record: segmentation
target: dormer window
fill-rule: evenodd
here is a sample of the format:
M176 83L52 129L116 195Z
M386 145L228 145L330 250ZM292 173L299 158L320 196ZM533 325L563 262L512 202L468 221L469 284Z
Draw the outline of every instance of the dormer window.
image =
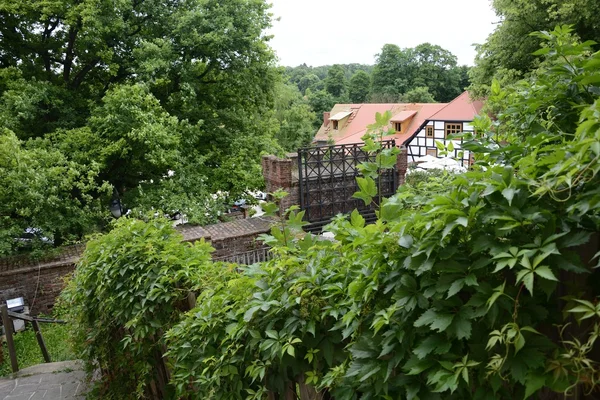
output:
M353 113L350 111L341 111L343 112L338 112L329 118L332 123L332 129L335 130L339 130L340 128L340 120L342 123L342 128L345 126L344 121Z
M395 122L394 124L394 128L396 132L400 133L402 129L401 130L402 126L402 123L400 122Z

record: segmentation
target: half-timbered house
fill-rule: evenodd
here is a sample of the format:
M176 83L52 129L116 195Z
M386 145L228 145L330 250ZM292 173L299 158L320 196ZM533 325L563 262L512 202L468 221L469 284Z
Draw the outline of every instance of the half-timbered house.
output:
M336 104L331 111L323 114L324 122L315 136L314 143L318 145L323 145L328 143L343 144L358 143L362 142L361 137L367 132L367 126L375 122L375 114L390 111L392 115L389 128L395 133L383 138L386 140L394 139L397 146L402 145L406 146L409 162L420 156L430 155L438 157L438 150L435 142L438 141L447 145L449 141L448 136L456 133L473 131L472 121L480 111L483 105L482 101L474 101L470 98L469 93L465 91L449 103L410 103L388 104ZM467 167L469 162L470 153L461 149L462 139L453 139L453 154L448 154Z

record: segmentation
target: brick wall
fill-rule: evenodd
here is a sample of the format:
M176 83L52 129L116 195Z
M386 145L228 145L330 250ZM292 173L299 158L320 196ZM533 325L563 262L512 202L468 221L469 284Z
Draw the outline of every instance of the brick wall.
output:
M24 268L12 271L5 271L0 274L0 303L5 303L7 299L19 297L24 297L26 304L30 306L30 312L35 315L42 313L47 313L51 311L58 296L64 287L64 279L74 271L75 267L75 263L59 264L55 263L50 265L41 263L38 267Z
M203 228L211 235L211 243L215 250L212 256L214 259L228 257L256 249L265 247L266 246L256 239L260 234L269 232L272 222L270 219L256 218L243 219L219 224L210 225Z
M30 314L48 313L53 307L58 296L64 287L66 277L70 276L75 271L75 266L84 250L86 245L66 246L60 254L52 258L39 261L32 260L25 256L19 256L0 259L0 304L4 304L8 298L24 297L26 305L30 306ZM183 242L192 242L203 239L211 243L215 249L212 258L228 257L255 249L265 247L262 243L255 240L257 236L270 230L271 221L267 219L249 218L202 227L198 226L182 226L177 228L183 236Z
M398 184L401 185L405 183L405 177L408 166L408 157L407 150L406 146L403 145L399 147L401 151L398 155L397 160L397 164Z
M298 162L296 153L288 153L285 158L281 159L275 156L263 156L262 161L262 166L267 192L271 193L279 189L286 191L289 195L281 201L280 209L284 210L292 205L299 204Z

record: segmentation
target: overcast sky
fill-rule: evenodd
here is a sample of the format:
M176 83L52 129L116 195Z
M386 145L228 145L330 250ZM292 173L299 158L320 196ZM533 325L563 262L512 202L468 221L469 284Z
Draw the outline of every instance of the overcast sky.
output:
M493 30L498 19L495 15L488 0L269 0L273 5L271 11L278 20L273 22L271 45L279 57L279 64L285 66L295 66L305 63L312 66L353 63L372 64L384 44L390 43L405 47L412 47L425 42L439 45L457 55L459 64L473 65L475 54L473 43L482 43Z

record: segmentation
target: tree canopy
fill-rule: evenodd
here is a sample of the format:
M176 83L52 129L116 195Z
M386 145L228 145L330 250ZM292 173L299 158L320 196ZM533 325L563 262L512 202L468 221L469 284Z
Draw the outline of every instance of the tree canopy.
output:
M428 87L431 94L436 101L441 102L451 101L463 91L465 67L458 67L456 56L439 46L427 43L423 43L413 48L401 49L398 45L388 44L384 45L377 57L373 73L372 98L379 101L392 102L397 101L403 95L416 88L423 87Z
M270 26L269 6L262 0L109 1L82 2L74 1L37 1L19 2L0 0L0 125L18 148L36 147L32 140L41 140L59 166L70 163L83 171L93 171L89 196L107 205L109 197L101 188L106 182L116 189L128 207L153 207L140 199L140 186L144 186L144 193L158 189L164 195L169 180L178 182L178 186L204 197L217 190L229 191L233 194L261 186L260 154L281 151L273 135L278 130L273 111L276 83L281 79L264 31ZM52 236L55 228L24 216L19 228L44 225L45 233Z
M475 95L482 96L489 94L492 79L496 78L501 82L511 83L527 75L537 67L539 61L533 54L540 46L541 40L537 37L529 34L535 31L552 31L556 25L569 24L573 26L573 33L583 41L590 40L600 42L600 2L587 0L494 0L492 4L501 22L485 43L478 45L475 66L471 71L470 76L472 83L471 90Z
M348 94L349 98L352 103L364 103L367 101L371 88L371 79L368 73L364 72L366 71L359 70L352 76L349 83Z

